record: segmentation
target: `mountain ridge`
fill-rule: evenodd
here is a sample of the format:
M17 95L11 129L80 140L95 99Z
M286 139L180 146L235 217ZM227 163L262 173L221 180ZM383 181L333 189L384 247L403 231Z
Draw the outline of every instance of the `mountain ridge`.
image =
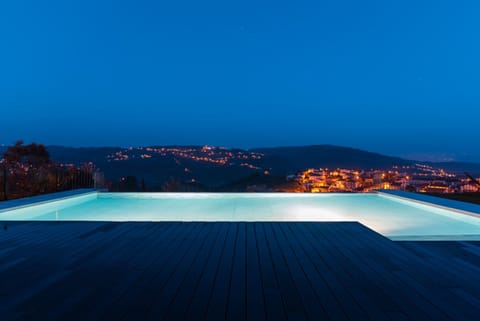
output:
M265 170L275 176L285 176L309 168L343 168L359 170L368 170L375 169L388 170L395 166L412 166L416 164L421 164L440 168L462 175L465 171L475 175L480 175L480 164L463 162L445 162L439 163L410 160L399 157L385 155L350 147L325 144L323 145L289 146L243 149L229 149L221 147L210 147L190 145L148 146L138 148L106 147L68 147L50 144L47 148L53 161L64 163L71 163L79 165L86 162L93 162L110 180L115 181L127 176L134 176L151 184L159 186L172 177L187 181L197 181L213 186L218 186L242 179L256 173L261 173ZM152 153L152 149L157 151L163 149L169 150L192 151L200 156L211 154L222 154L247 155L246 161L239 157L230 158L225 164L221 164L187 157L181 154L167 153ZM125 159L119 160L111 159L118 154L131 155ZM264 155L257 158L250 155ZM148 158L143 158L144 154L149 154Z

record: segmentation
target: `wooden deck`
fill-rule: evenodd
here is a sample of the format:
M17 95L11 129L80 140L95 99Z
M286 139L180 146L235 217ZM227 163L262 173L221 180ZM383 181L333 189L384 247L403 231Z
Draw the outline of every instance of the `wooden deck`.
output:
M8 222L0 225L0 320L17 320L273 320L480 320L480 242L393 242L357 223L117 223L82 222Z

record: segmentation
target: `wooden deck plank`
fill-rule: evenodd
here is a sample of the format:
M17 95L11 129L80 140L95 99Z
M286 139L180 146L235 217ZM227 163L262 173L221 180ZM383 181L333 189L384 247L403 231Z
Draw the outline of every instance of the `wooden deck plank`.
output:
M15 254L24 253L40 253L43 255L27 255L21 256L27 259L10 271L4 271L3 275L2 291L10 292L14 290L21 292L23 297L28 297L33 295L35 291L41 291L43 287L56 280L61 273L52 274L51 269L64 264L69 256L69 251L65 251L60 245L52 241L50 246L45 246L43 242L39 247L34 243L28 244L28 246L16 247ZM65 233L61 233L64 228L60 223L53 225L44 225L44 229L38 232L32 239L38 238L38 236L53 234L63 240ZM67 226L65 230L74 235L77 227ZM14 276L23 272L23 278L14 277L10 277L10 275ZM70 237L66 242L71 244L74 240L74 237ZM16 300L19 297L11 297ZM37 268L32 269L33 265Z
M376 250L380 249L385 252L392 251L396 251L403 255L399 258L402 268L389 274L389 280L394 280L398 279L403 283L401 289L408 287L412 288L413 292L421 296L428 303L420 304L422 308L430 313L431 318L438 320L447 316L451 319L458 320L468 320L471 318L470 314L474 315L480 312L474 307L470 306L465 300L451 293L450 289L456 285L455 279L461 279L454 276L454 271L446 266L437 261L433 262L431 261L419 260L411 253L405 253L395 242L365 242L366 246ZM375 233L362 234L366 240L378 240L379 235ZM357 229L357 233L366 228L362 226L361 229ZM418 301L414 301L415 302L418 306Z
M327 319L328 317L326 312L327 306L323 304L322 299L317 297L316 293L298 261L297 257L291 248L290 238L293 238L289 230L287 230L287 235L285 235L285 230L281 228L284 224L272 224L273 230L277 242L283 253L283 258L286 266L290 273L291 278L295 285L295 286L299 293L305 308L308 320L321 319Z
M313 232L308 227L310 223L306 223L295 226L291 226L299 229L298 237L302 237L302 243L306 248L310 247L309 253L317 271L325 277L325 279L334 291L341 302L345 302L347 305L343 305L345 314L347 314L350 320L369 320L368 315L359 301L358 296L362 296L362 293L358 294L351 290L360 285L350 276L349 271L352 267L348 264L340 264L345 260L340 257L335 249L330 246L326 240L322 240L318 238L321 234Z
M183 280L179 286L177 292L171 301L169 302L165 299L160 299L160 304L155 304L155 310L151 311L148 320L183 320L185 317L186 308L188 307L197 286L199 280L210 257L212 251L220 233L221 225L217 224L207 233L204 241L199 250L194 253L194 257L190 267L185 269L185 275Z
M98 255L95 259L89 260L84 264L73 268L66 265L65 271L68 271L65 276L40 291L45 295L35 296L24 304L22 308L34 317L40 315L57 319L69 319L69 315L77 317L82 313L92 310L99 301L103 298L108 298L107 291L115 289L115 285L119 279L123 280L128 277L126 268L117 268L118 264L117 259L125 256L129 251L125 248L128 243L128 238L117 239L123 231L130 231L129 235L145 230L136 231L135 228L142 227L141 225L131 225L116 230L116 234L109 238L110 244L112 240L117 240L108 247L102 247L108 252L108 256ZM62 308L50 312L48 299L59 302L66 297L70 297L73 285L81 283L84 294L83 296L76 295L76 300L69 300L70 305L64 304ZM102 268L107 264L115 267L108 270ZM108 262L101 261L108 257Z
M229 237L226 242L223 255L214 282L214 287L208 305L207 312L205 316L205 320L226 320L227 307L229 299L230 287L234 256L234 252L238 231L238 224L231 224L230 227Z
M149 266L144 270L140 274L128 288L118 295L116 300L110 305L105 308L102 314L102 320L120 320L136 313L143 316L147 313L149 307L152 303L158 283L154 282L157 275L162 274L170 273L168 262L179 262L179 261L191 244L191 240L196 241L195 237L199 234L199 224L191 224L184 226L179 223L167 223L173 225L171 232L165 236L171 235L164 243L164 247L160 246L151 252L154 258ZM191 237L189 239L185 238L187 234Z
M371 284L369 296L372 300L364 305L374 302L387 314L384 318L388 318L392 315L405 314L412 319L435 320L445 320L446 316L436 309L418 293L414 291L415 289L408 284L403 283L400 277L392 277L391 269L393 266L380 264L372 258L376 252L371 250L369 246L369 242L364 242L358 244L356 235L345 225L343 229L338 229L338 226L331 226L332 234L328 237L333 242L339 246L339 249L344 255L352 260L352 265L361 270L365 279ZM401 269L401 266L395 266L394 269ZM345 244L350 244L354 251ZM402 307L408 306L407 311ZM387 256L382 259L387 259Z
M246 234L246 223L237 223L238 228L237 231L237 236L235 242L235 246L233 254L233 263L231 271L226 316L226 320L231 321L246 320Z
M8 222L8 230L0 230L0 311L2 320L144 320L148 318L155 320L359 320L387 319L476 320L480 314L480 242L393 242L357 223L248 222L214 223L199 222L125 223L103 222Z
M258 228L258 224L248 224L246 227L246 284L246 320L253 321L260 321L265 320L266 316L265 307L265 303L262 278L261 273L260 262L256 229Z
M288 239L296 256L305 276L311 284L316 296L319 301L321 301L329 320L348 320L348 316L345 312L345 306L342 306L342 300L338 299L343 296L337 295L336 291L344 291L344 287L338 282L329 268L323 265L319 266L313 263L310 252L314 251L309 247L309 242L302 242L298 230L290 225L283 225L282 228L290 231Z
M231 225L227 223L222 223L219 237L211 253L207 264L194 292L192 300L187 308L185 306L185 316L183 320L189 320L193 321L202 320L205 318L207 311L209 302L212 295L214 285L218 270L223 259L225 250L225 245L226 241L229 236L229 232L231 229Z
M135 311L129 311L121 320L143 320L152 319L157 320L156 315L162 314L165 310L168 303L172 301L176 294L181 284L189 270L192 263L196 258L196 255L202 246L205 244L209 230L206 223L192 223L198 226L198 233L194 236L184 234L186 247L181 256L178 260L169 260L164 263L165 268L162 273L157 274L151 281L148 287L147 295L143 294L138 297L147 304L141 310Z
M381 290L369 277L370 274L366 271L364 266L357 263L360 262L350 255L342 242L338 242L337 238L339 234L345 236L345 229L335 230L336 223L327 229L316 226L307 226L311 229L314 238L321 237L329 248L336 252L337 258L341 264L335 268L340 270L341 277L345 277L346 281L344 283L348 284L354 282L350 290L355 299L371 320L383 320L389 318L387 311L392 305L388 298L381 294Z
M283 321L287 319L286 309L284 303L284 299L278 283L278 277L274 268L273 262L270 251L267 245L267 241L264 229L264 224L259 223L254 226L256 227L255 232L258 243L258 250L260 270L263 290L263 294L265 305L265 310L266 320L273 321Z
M117 299L119 295L131 287L134 282L143 271L142 266L151 259L145 253L154 251L163 237L172 225L158 226L154 226L146 224L137 225L132 234L133 237L126 237L126 243L118 242L118 250L114 256L108 259L111 264L122 268L111 271L118 277L114 278L109 274L107 277L102 277L90 295L84 298L81 303L66 312L58 318L59 320L75 318L88 320L96 315L100 315L103 310ZM151 240L148 235L161 235ZM132 243L137 243L133 247ZM100 264L104 265L105 261Z
M308 319L305 307L305 302L303 302L302 297L297 288L288 269L283 255L282 250L277 242L274 232L273 223L265 223L263 226L264 228L268 246L270 250L274 268L277 274L278 282L284 301L284 308L286 312L288 320L308 320Z

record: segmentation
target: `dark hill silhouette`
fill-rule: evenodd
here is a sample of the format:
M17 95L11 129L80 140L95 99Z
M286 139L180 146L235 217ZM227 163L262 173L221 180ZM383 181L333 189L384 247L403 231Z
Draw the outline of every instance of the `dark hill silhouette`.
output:
M296 170L308 168L335 168L368 169L388 169L395 165L401 166L404 165L411 165L413 161L383 155L352 148L329 145L316 145L312 146L284 147L252 149L252 151L259 152L267 156L263 159L263 164L266 168L271 167L274 173L282 174Z
M126 149L119 147L89 147L77 148L58 146L47 146L52 160L63 163L81 164L87 162L94 162L96 167L103 171L108 179L114 181L127 176L136 176L139 180L144 179L149 186L161 186L171 177L189 182L193 177L198 182L210 186L220 186L244 179L256 173L263 173L263 169L267 169L275 176L282 176L309 168L346 168L363 170L378 169L391 169L393 165L406 166L418 163L430 165L463 175L465 171L473 175L480 175L480 164L455 162L441 163L422 162L383 155L353 148L330 145L315 145L311 146L264 148L252 149L248 151L265 154L263 158L247 161L260 169L252 169L241 166L241 161L236 161L224 166L216 164L201 162L190 159L176 157L168 154L164 156L156 155L148 159L137 157L122 161L109 161L107 156ZM178 148L190 147L201 150L201 146L157 146L157 148L165 147ZM231 151L247 152L237 149ZM187 173L184 168L190 169ZM142 153L138 152L138 156Z
M107 156L126 149L114 147L84 148L75 148L55 146L49 146L48 149L52 158L56 161L64 163L74 163L78 164L91 161L95 163L96 167L103 171L108 179L114 181L127 176L134 176L140 179L144 179L149 186L160 187L169 179L173 177L185 180L191 180L193 176L197 180L208 185L217 186L225 184L233 180L237 180L251 174L251 170L240 166L224 166L199 162L188 159L180 159L171 155L162 156L156 155L149 159L135 158L124 161L108 161ZM182 146L182 148L201 148L201 146ZM185 172L185 168L189 168L190 172ZM179 146L164 146L173 148Z
M464 162L420 162L420 163L428 165L435 167L442 168L447 171L454 172L461 175L465 172L467 172L471 174L476 176L480 175L480 164L476 163Z

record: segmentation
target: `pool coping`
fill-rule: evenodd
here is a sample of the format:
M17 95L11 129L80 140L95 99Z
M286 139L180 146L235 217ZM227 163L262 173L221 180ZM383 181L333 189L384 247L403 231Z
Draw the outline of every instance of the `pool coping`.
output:
M384 190L380 190L375 192L377 194L383 196L389 197L433 207L466 215L480 219L480 205L469 203L448 199L427 195L417 193L400 191Z
M95 194L99 192L94 189L75 189L77 190L72 190L52 193L40 195L17 199L4 201L0 202L0 214L13 210L34 206L48 203L58 201L69 199L74 197L85 196L91 194Z

